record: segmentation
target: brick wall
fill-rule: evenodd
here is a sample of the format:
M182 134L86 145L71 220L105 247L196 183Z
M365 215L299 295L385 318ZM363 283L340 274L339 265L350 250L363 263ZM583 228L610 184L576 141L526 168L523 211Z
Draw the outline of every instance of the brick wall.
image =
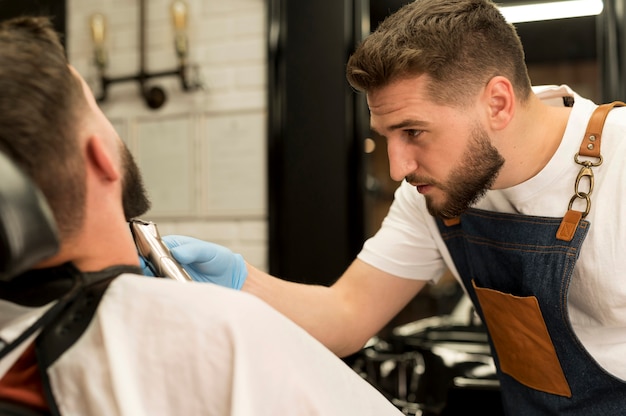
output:
M108 91L108 99L100 105L137 159L154 206L144 218L156 221L162 234L182 234L217 242L243 254L249 262L267 271L266 144L266 3L262 0L186 0L190 11L188 26L190 64L195 65L205 88L195 92L182 92L177 77L156 78L149 83L161 87L167 92L167 103L158 110L150 110L140 97L137 82L113 84ZM69 59L97 93L99 89L88 18L94 13L103 13L107 19L108 76L113 77L135 75L139 69L139 0L67 0L67 44ZM177 65L169 0L146 0L146 72L173 70Z

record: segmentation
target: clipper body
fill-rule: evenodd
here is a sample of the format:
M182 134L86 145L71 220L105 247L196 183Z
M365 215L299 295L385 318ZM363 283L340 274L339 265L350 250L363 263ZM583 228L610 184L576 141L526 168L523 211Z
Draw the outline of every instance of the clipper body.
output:
M143 258L156 277L165 277L181 281L193 281L189 275L171 255L169 250L162 240L155 223L150 221L146 221L139 219L132 219L129 223L132 234L139 253Z

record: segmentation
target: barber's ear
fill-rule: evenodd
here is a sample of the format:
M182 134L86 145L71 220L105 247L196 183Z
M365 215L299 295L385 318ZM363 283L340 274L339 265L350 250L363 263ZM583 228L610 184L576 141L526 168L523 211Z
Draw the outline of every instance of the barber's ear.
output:
M512 84L507 78L500 76L496 76L489 81L484 91L484 97L487 108L489 124L493 130L501 130L507 126L513 117L516 103L515 99L515 95Z
M117 168L112 158L116 157L108 152L106 147L98 136L92 136L87 140L86 153L87 161L97 174L103 179L112 181L116 180L120 177L120 173Z

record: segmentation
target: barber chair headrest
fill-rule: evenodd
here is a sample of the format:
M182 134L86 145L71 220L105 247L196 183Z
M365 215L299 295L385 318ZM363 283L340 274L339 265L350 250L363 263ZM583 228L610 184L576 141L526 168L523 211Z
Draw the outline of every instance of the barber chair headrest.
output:
M59 250L59 243L56 224L52 213L42 193L35 185L4 153L0 152L0 282L8 282L46 258L51 256Z

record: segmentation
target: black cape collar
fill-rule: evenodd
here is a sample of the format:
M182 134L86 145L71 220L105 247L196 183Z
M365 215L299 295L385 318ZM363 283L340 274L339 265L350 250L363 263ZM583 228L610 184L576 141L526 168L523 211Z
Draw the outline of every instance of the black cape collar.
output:
M80 272L73 264L68 262L62 265L50 268L30 270L16 277L10 282L0 282L0 298L26 307L39 307L61 298L77 286L88 286L103 280L110 279L124 273L143 274L141 268L136 266L120 265L114 266L95 272Z

